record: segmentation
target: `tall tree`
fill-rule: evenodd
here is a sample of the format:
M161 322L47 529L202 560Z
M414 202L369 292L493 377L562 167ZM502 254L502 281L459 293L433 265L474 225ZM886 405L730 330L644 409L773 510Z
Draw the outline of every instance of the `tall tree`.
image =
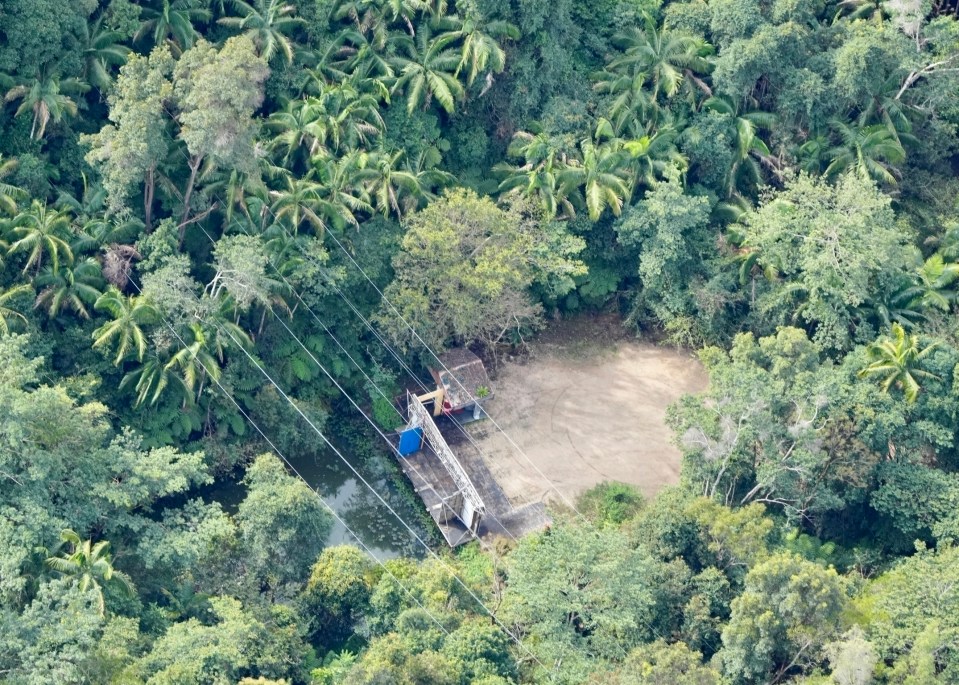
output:
M188 179L183 194L183 210L180 221L180 240L192 210L193 193L201 164L205 161L219 168L249 169L253 166L254 154L253 145L257 127L252 115L264 100L263 85L270 72L264 59L257 56L251 38L242 36L229 39L219 50L203 39L183 54L176 64L173 76L173 91L179 110L177 117L180 127L178 136L186 145L190 155Z
M398 74L392 91L405 93L408 112L412 114L418 107L429 107L434 99L447 114L453 114L456 102L464 97L465 91L457 76L462 57L461 53L453 45L460 37L441 23L439 33L430 23L422 22L414 36L403 36L397 39L397 55L390 61Z
M89 306L93 305L102 293L103 283L100 264L96 259L89 257L82 260L46 267L34 280L34 285L39 291L35 305L38 308L44 308L48 316L52 318L59 316L66 310L72 310L75 314L84 319L90 318Z
M60 555L48 557L47 564L56 572L75 578L81 591L91 590L95 593L100 614L105 614L105 603L103 589L104 585L113 584L119 586L130 595L134 592L132 583L127 575L114 569L109 551L109 542L104 540L94 543L90 540L82 540L78 534L72 530L66 529L61 534L61 540L71 546Z
M77 116L77 102L69 95L88 91L90 86L78 79L62 79L55 73L49 71L38 73L31 79L25 81L9 89L4 96L5 102L22 101L16 112L16 117L32 112L33 118L30 135L37 140L43 139L49 122L58 123L66 116Z
M892 323L891 336L882 338L867 347L867 356L868 364L858 374L863 377L878 376L881 381L880 386L885 393L894 386L902 391L908 403L915 402L921 389L919 378L937 378L934 374L921 368L921 364L935 348L935 344L920 348L919 336L915 334L907 334L899 323Z
M282 54L288 64L292 64L294 53L294 43L287 35L304 22L300 19L293 16L297 6L284 0L254 0L250 3L243 0L230 0L230 3L241 16L219 18L218 23L241 31L252 39L259 53L267 62L271 62L278 55Z
M94 309L107 312L113 319L93 331L93 348L116 345L117 353L113 363L118 367L132 351L137 361L142 362L148 346L147 339L142 327L157 322L160 314L147 298L140 296L124 296L116 287L112 287L95 301Z
M121 69L117 80L108 97L110 108L109 118L111 122L94 135L82 137L80 141L91 148L85 159L100 171L104 188L108 191L109 210L113 213L125 213L127 202L136 184L143 183L143 217L147 232L153 229L153 207L158 168L167 156L170 143L166 128L168 119L166 102L172 97L172 74L174 61L168 47L164 46L154 50L149 56L133 55Z
M211 13L205 0L158 0L155 6L147 6L142 9L142 19L139 29L134 37L137 42L147 37L155 48L165 44L169 45L173 52L178 55L187 49L192 47L199 36L194 24L209 21Z
M73 255L68 240L71 222L71 216L65 212L55 210L35 199L29 209L23 211L12 220L10 234L14 239L9 248L10 254L27 253L27 259L23 272L28 272L32 266L37 274L46 261L49 260L54 270L58 267L62 259L68 262L73 260Z

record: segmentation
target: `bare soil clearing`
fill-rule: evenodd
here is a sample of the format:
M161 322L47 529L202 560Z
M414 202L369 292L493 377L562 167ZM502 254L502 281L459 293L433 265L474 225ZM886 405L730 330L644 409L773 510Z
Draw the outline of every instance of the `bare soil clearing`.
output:
M571 500L602 481L620 481L638 486L645 495L652 496L664 486L679 482L680 454L665 423L666 408L683 394L702 391L708 379L699 361L689 353L626 339L617 320L610 318L571 321L557 325L533 343L529 358L500 362L493 384L494 396L487 405L490 414L515 445L488 420L469 425L486 464L514 506L536 501L563 504L556 491Z

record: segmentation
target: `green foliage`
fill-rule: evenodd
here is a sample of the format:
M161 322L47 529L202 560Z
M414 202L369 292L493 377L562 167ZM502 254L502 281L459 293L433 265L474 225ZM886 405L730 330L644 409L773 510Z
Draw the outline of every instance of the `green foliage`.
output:
M708 198L685 195L678 179L674 177L668 182L659 184L646 195L645 199L629 210L616 225L619 242L625 246L639 248L639 275L642 288L637 305L640 309L648 308L659 323L667 328L677 319L686 316L696 316L696 304L687 286L702 270L700 255L708 240L704 234L710 211L710 204Z
M543 233L536 218L517 205L505 210L470 191L460 190L449 193L409 219L407 232L402 241L402 249L393 262L398 277L387 289L386 296L431 347L442 347L453 340L462 343L481 341L491 347L537 323L541 308L530 300L527 290L535 281L574 275L582 271L582 265L574 258L580 246L575 240L565 240L559 253L547 249L556 244L552 235ZM379 316L380 322L397 343L407 350L415 345L405 325L392 310L384 308Z
M312 629L321 643L330 647L335 647L347 639L357 627L357 622L367 613L375 578L372 564L362 552L353 546L342 545L325 549L313 565L303 598L311 621Z
M595 530L564 524L527 538L509 557L508 575L509 581L504 603L508 618L531 636L539 660L548 663L563 659L563 682L580 682L589 672L588 655L608 660L618 658L637 644L649 639L657 589L646 580L659 572L658 563L642 549L630 550L623 538L611 529Z
M246 479L248 494L238 508L237 517L239 532L246 547L246 556L253 570L273 586L303 580L307 570L323 548L332 525L332 519L324 507L318 495L301 480L288 474L284 465L273 455L266 454L258 456L247 470Z
M730 620L722 635L723 646L720 657L725 675L737 683L767 682L771 678L804 671L817 662L826 643L837 634L846 598L842 580L833 569L827 569L789 554L774 555L750 571L746 576L744 593L732 601Z
M580 496L578 508L588 514L592 520L601 525L606 524L619 525L631 519L639 512L643 505L643 496L635 487L620 483L611 482L597 485Z
M325 0L296 3L280 0L0 0L0 566L0 674L9 683L371 682L501 685L517 682L691 683L742 682L935 683L959 680L954 601L959 343L956 328L959 240L954 167L959 106L959 26L951 3L758 0L520 0ZM646 334L702 350L710 387L669 411L683 463L680 485L646 502L630 487L606 484L585 494L581 507L593 523L560 521L547 531L430 560L390 559L387 574L353 547L323 548L332 523L313 489L330 494L351 527L396 551L366 515L367 495L341 496L342 473L311 467L308 487L265 451L274 445L299 466L327 456L301 411L379 479L383 466L313 356L354 396L370 399L374 421L392 430L400 419L388 401L407 384L380 347L384 331L406 356L420 345L391 305L431 344L522 345L550 312L613 308ZM501 631L453 573L510 629ZM938 548L913 552L916 537ZM383 330L371 335L358 313Z
M758 311L767 318L784 324L801 322L808 325L816 342L826 348L849 349L858 329L863 328L858 311L874 293L888 287L903 273L907 260L907 233L897 221L888 200L869 181L846 175L835 187L804 175L788 184L785 191L769 198L759 209L745 217L745 243L759 251L759 263L776 271L777 279L757 300Z

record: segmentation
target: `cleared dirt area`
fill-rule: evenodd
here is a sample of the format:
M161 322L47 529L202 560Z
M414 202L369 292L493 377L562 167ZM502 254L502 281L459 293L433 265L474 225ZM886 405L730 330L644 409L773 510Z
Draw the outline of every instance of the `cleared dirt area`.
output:
M494 396L488 404L489 413L515 445L488 420L469 425L490 470L514 506L537 501L561 504L557 491L570 500L602 481L620 481L638 486L648 497L666 485L678 482L681 453L671 443L671 432L665 424L666 407L684 394L704 390L708 379L700 363L689 353L626 339L617 320L609 318L559 323L533 343L529 357L500 363L493 382Z

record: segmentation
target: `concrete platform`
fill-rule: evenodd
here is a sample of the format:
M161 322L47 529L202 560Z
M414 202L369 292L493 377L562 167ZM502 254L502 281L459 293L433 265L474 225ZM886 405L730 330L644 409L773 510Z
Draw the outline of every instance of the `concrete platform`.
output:
M484 502L486 509L478 530L480 539L498 536L517 538L549 526L551 521L543 502L535 502L514 507L507 497L502 486L497 482L479 450L471 443L454 421L441 416L437 425ZM449 518L444 501L456 494L456 487L450 475L428 444L424 442L423 449L405 457L397 457L401 468L407 476L448 544L453 548L473 539L472 533L456 518Z

